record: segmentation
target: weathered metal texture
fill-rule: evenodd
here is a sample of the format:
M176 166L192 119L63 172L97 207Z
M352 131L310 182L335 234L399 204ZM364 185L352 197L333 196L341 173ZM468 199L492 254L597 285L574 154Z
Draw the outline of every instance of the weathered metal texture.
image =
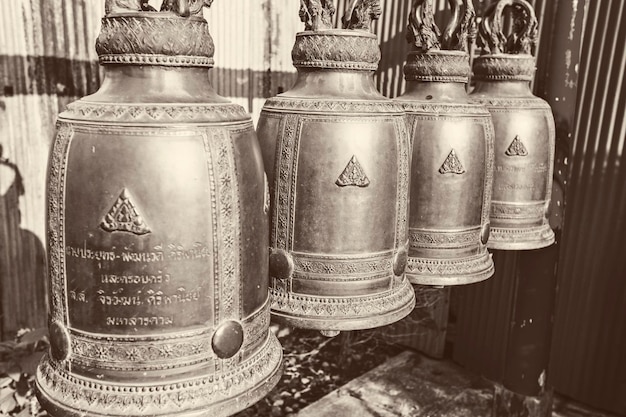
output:
M555 127L551 110L546 101L532 95L529 87L535 71L535 52L538 24L532 6L524 0L510 0L495 2L487 11L481 22L479 33L481 55L473 60L475 85L471 97L486 106L492 115L495 132L495 165L492 202L490 215L491 232L488 244L490 248L507 250L538 249L554 243L554 234L548 222L548 211L551 198L555 143ZM515 23L508 34L504 27L503 14L509 6L512 10Z
M44 195L45 169L49 145L53 135L55 115L72 99L95 91L100 82L93 45L103 1L59 1L20 0L4 3L0 15L0 143L3 161L0 165L0 337L14 337L17 330L24 327L43 327L46 322L45 252L43 247L44 235Z
M352 25L368 27L368 21L349 22L347 29L331 29L332 7L328 1L320 10L309 9L305 1L302 12L307 30L297 35L292 55L299 74L295 86L287 92L267 101L261 114L258 131L271 191L270 288L274 317L296 326L331 331L376 327L396 321L409 313L414 305L414 293L404 274L407 246L407 221L409 174L409 151L404 115L401 107L380 95L375 88L372 75L378 64L379 50L376 36L365 29L351 29ZM376 2L364 2L356 6L367 8L362 15L367 19L376 15Z
M260 152L250 117L244 109L219 97L210 86L206 71L213 63L213 43L205 20L201 17L203 1L165 2L162 11L139 11L141 2L109 0L96 48L107 75L99 91L70 105L59 117L50 157L47 185L47 239L50 288L50 350L37 369L38 399L51 416L149 416L229 415L262 398L280 377L282 350L276 338L269 330L269 304L267 286L267 252L269 195ZM178 10L188 5L190 17Z
M408 54L405 70L407 82L407 92L395 100L406 109L413 155L411 165L411 198L409 220L409 257L407 267L407 275L412 283L427 285L460 285L484 280L493 274L493 264L486 247L489 231L489 212L493 174L493 128L489 112L482 105L471 102L465 91L469 71L468 30L474 23L473 17L461 22L458 17L471 13L471 2L463 10L455 10L456 18L451 20L441 36L428 2L415 1L409 23L410 40L415 50Z
M625 91L626 71L626 6L623 2L609 1L581 2L577 4L579 14L585 6L588 10L584 31L577 101L578 107L575 120L569 126L574 129L570 160L570 181L566 189L565 220L558 272L559 290L555 315L554 333L549 380L557 391L585 403L621 415L626 414L626 322L624 314L626 295L625 269L626 223L626 164L623 151L626 140L626 96ZM570 68L570 76L574 74L577 64L576 55L569 61L568 48L562 48L559 59ZM564 15L560 28L575 34L579 29L579 21L568 24ZM566 105L573 97L555 92L554 96ZM561 86L568 81L566 77L560 77ZM565 119L562 123L571 123L572 119Z

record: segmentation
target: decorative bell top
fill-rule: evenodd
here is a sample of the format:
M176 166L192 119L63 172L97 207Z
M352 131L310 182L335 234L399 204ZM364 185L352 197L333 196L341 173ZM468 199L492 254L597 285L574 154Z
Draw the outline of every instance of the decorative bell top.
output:
M316 68L343 69L363 71L376 71L381 57L377 36L371 32L371 23L381 15L380 0L352 0L342 20L343 29L332 29L332 18L335 12L333 0L301 0L300 17L305 24L305 31L297 34L296 39L292 52L293 63L296 68Z
M96 48L101 64L151 65L209 67L213 67L214 43L209 33L207 21L202 17L203 6L209 7L214 0L164 0L159 12L151 7L146 0L106 0L105 9L106 14L102 21L102 27L96 43Z
M408 42L413 45L413 51L409 53L404 70L407 81L467 82L469 73L469 44L474 42L476 32L475 11L471 0L449 0L452 16L443 34L442 35L434 20L434 14L431 0L415 0L409 18L407 37Z
M478 44L481 48L481 55L474 60L474 70L477 80L507 80L528 81L532 80L535 70L535 52L538 39L538 23L532 6L525 0L500 0L489 7L480 25L479 31ZM512 32L508 37L503 34L503 12L507 7L511 7L513 13Z

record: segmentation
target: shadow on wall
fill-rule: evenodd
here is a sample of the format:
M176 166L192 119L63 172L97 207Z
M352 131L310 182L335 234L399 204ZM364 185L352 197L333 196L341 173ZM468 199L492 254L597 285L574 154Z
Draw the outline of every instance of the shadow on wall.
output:
M21 216L19 205L19 199L25 192L24 180L17 165L4 155L2 144L0 142L0 332L1 340L14 337L17 330L27 327L40 327L45 325L46 319L45 315L47 300L46 296L45 249L40 239L33 232L20 228Z

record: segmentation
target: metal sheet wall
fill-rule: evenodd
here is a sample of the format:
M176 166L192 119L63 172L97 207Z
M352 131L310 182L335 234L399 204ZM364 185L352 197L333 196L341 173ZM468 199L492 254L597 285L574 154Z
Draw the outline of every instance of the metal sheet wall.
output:
M103 4L102 0L63 1L59 0L2 0L0 20L0 145L3 149L0 166L0 334L12 335L19 328L45 325L46 316L44 232L44 209L45 173L49 146L52 136L56 114L66 103L95 90L100 83L100 76L95 60L94 41Z
M626 140L626 6L622 1L599 0L590 2L584 35L576 123L572 152L570 182L566 197L565 221L558 275L559 289L554 326L550 381L556 390L585 403L623 415L626 411L626 164L623 150Z

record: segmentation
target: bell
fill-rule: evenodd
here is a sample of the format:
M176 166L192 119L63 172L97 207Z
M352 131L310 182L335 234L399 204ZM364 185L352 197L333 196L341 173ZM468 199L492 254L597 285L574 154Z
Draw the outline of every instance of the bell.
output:
M555 126L551 109L548 103L532 94L529 86L535 71L535 52L538 24L532 6L524 0L502 0L490 7L479 28L479 41L483 54L474 60L474 70L476 86L470 97L486 106L491 112L495 130L495 164L492 202L490 219L492 227L488 247L495 249L516 250L541 248L552 244L556 238L548 222L549 206L551 197L555 144ZM503 33L503 10L509 6L513 13L513 33L507 37Z
M296 327L322 330L325 335L333 335L340 331L378 327L396 321L407 315L414 307L414 293L404 274L407 255L407 221L409 169L408 139L402 108L384 97L376 90L372 77L381 57L377 38L370 30L370 23L381 14L379 1L354 0L343 18L343 29L332 29L331 19L335 10L331 1L302 1L300 13L306 30L297 34L292 54L298 77L293 89L266 101L259 120L258 133L270 185L271 199L270 288L273 318Z
M444 286L473 283L486 279L494 273L494 266L486 246L489 235L489 211L493 173L493 129L489 113L482 105L471 102L465 90L469 72L468 37L472 36L475 25L475 14L471 0L451 0L452 17L442 37L434 21L433 9L430 0L415 0L410 14L407 38L414 48L409 52L404 70L407 82L406 92L395 100L406 109L412 147L411 188L409 223L409 237L410 247L406 274L413 284Z
M207 70L213 63L213 43L202 15L202 1L166 2L162 11L140 10L140 2L109 0L96 47L107 77L99 91L70 105L59 117L49 164L47 186L47 212L50 295L50 351L38 367L36 379L39 400L50 416L225 416L244 408L264 396L280 378L282 348L269 329L269 306L267 284L268 199L260 150L250 118L243 108L218 96L208 83Z

